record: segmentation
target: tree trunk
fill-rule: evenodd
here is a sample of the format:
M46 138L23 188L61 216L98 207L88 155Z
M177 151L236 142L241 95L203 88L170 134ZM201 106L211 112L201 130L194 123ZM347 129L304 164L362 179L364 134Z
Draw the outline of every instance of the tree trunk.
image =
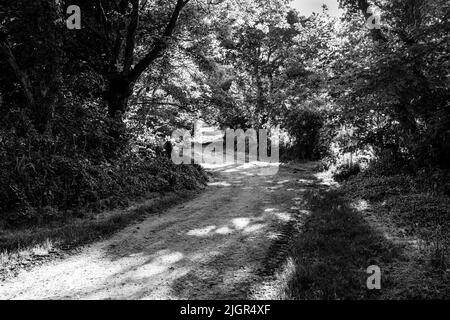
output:
M126 77L118 75L112 75L108 80L108 87L106 93L106 100L108 107L108 113L111 118L121 118L122 114L126 111L129 97L131 96L133 87L132 84Z
M108 115L111 120L108 129L108 134L112 139L111 143L105 151L105 158L112 159L118 156L127 142L126 129L123 116L127 109L129 97L131 96L133 85L127 78L121 75L116 74L108 78L108 86L105 95L105 100L108 110Z

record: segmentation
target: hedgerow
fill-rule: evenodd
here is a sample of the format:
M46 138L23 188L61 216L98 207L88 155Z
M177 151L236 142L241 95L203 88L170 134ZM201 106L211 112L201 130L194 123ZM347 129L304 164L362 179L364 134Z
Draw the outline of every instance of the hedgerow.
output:
M76 216L82 216L85 211L98 211L102 209L124 205L129 201L153 192L161 192L185 189L192 190L208 180L205 173L199 165L174 165L166 155L157 156L150 154L146 158L130 151L117 158L108 160L100 160L86 154L70 154L57 147L53 149L51 141L45 139L29 140L25 143L22 139L12 135L7 139L3 139L0 157L0 213L0 223L7 227L31 225L66 219Z

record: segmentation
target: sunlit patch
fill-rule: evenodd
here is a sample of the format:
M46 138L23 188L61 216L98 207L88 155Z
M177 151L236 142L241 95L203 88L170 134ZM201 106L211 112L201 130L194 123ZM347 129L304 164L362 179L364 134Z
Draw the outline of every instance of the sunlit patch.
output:
M383 236L386 240L393 241L396 239L386 231L384 231L382 232Z
M283 221L290 221L292 218L290 214L286 212L279 212L279 209L273 208L267 208L263 211L273 216L275 216L279 219ZM293 206L291 209L294 208Z
M41 244L36 245L35 247L31 249L31 252L36 256L44 256L48 255L50 250L52 250L54 245L53 246L53 242L48 239Z
M271 163L265 162L257 161L255 162L251 162L243 164L239 164L232 162L225 163L225 165L237 165L232 168L226 168L222 171L225 173L240 173L241 175L254 176L256 175L261 176L275 175L279 169L280 163Z
M168 270L169 266L161 265L156 265L152 263L150 263L142 266L135 270L132 277L135 278L144 278L155 275L160 274Z
M233 186L230 183L223 181L219 182L216 182L208 183L209 186L221 186L226 187Z
M315 173L314 176L320 181L320 185L333 186L339 186L339 183L333 180L331 173L328 171L326 171L324 172Z
M147 277L163 273L169 270L172 265L178 262L183 259L184 255L180 252L170 252L172 253L163 254L157 257L152 261L141 266L136 268L133 273L132 277L135 278L147 278Z
M423 247L425 242L423 240L419 239L413 239L415 240L410 240L406 242L411 246L416 249L419 249Z
M136 253L133 253L128 255L128 257L137 257L145 255L142 253L144 252L140 252Z
M291 220L291 215L289 213L283 212L274 212L273 215L274 215L279 219L283 221L287 221L286 222Z
M243 232L246 233L253 233L258 231L264 228L265 226L265 224L256 224L249 226L244 229Z
M204 262L208 261L213 258L221 255L221 252L212 250L213 251L209 250L207 251L203 251L193 254L189 256L189 260L194 261Z
M216 228L216 226L212 225L213 226L209 226L202 228L194 229L187 232L187 235L192 236L196 236L200 237L207 236L210 232Z
M300 213L303 215L308 216L312 213L310 212L312 211L306 210L302 209L304 210L299 210L299 214Z
M252 294L249 299L264 300L279 300L285 298L285 284L289 284L292 280L296 273L297 268L294 260L292 257L288 257L282 265L278 268L273 277L271 277L267 280L262 282L260 281L256 282L251 291L252 292L256 293L256 295Z
M277 184L284 184L290 182L290 180L284 180L277 182Z
M181 260L184 256L181 252L173 252L171 253L165 254L158 257L154 260L154 263L167 264L172 264L177 262Z
M304 179L298 179L297 182L299 183L310 184L314 183L314 180Z
M279 170L280 163L269 163L271 164L267 164L267 166L259 168L258 172L257 173L258 176L269 176L277 174Z
M218 228L215 232L215 233L224 235L226 234L230 234L234 231L227 226L223 226L225 227Z
M281 236L279 235L281 234L277 233L270 232L266 234L266 238L273 240L277 239Z
M250 222L250 219L248 218L236 218L232 220L232 222L234 225L236 229L242 229L246 227Z
M365 200L360 199L360 200L352 202L351 205L352 208L358 211L363 211L369 209L370 206L368 202Z
M238 172L240 171L239 167L235 168L230 168L223 171L223 172L228 173Z

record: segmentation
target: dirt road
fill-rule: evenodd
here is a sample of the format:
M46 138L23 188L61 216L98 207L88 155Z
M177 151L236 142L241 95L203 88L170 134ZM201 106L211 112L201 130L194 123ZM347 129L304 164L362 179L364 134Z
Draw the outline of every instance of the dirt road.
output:
M292 167L282 167L276 175L261 175L261 168L250 164L225 166L213 169L218 174L204 192L188 202L147 218L144 222L130 226L114 235L110 239L87 246L79 253L63 260L54 261L27 271L20 272L18 276L0 284L0 298L5 299L224 299L267 298L278 297L283 290L283 253L287 251L288 242L302 216L309 214L302 206L302 194L317 182L309 164Z

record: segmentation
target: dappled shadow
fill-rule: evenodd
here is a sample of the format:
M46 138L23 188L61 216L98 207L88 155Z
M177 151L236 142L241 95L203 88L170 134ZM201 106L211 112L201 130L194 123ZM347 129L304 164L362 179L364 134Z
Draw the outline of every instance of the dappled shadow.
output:
M296 299L349 299L378 298L381 293L366 290L366 267L377 264L382 270L382 288L392 288L394 281L390 275L392 262L403 258L402 248L373 227L363 216L362 208L354 208L307 166L291 167L281 166L277 175L261 176L255 168L236 165L217 169L218 173L202 195L160 214L153 215L138 225L130 226L105 242L96 244L85 256L63 262L58 268L48 268L43 286L50 286L46 298L73 298L94 299L107 298L130 299L243 299L255 297L278 297L277 293L265 295L264 291L278 281L278 271L292 265L293 272L285 273L288 287L285 297ZM285 291L283 279L281 289Z
M71 294L84 298L94 298L106 295L124 299L163 299L168 298L195 299L247 299L251 285L273 272L282 261L281 247L286 239L284 234L290 231L298 216L306 213L300 206L304 193L313 188L318 181L310 171L298 171L294 175L292 169L281 168L278 174L270 176L259 175L259 169L251 166L233 165L217 169L218 174L203 195L185 204L172 209L152 221L151 218L138 226L129 227L111 240L103 250L103 254L116 268L108 273L107 277L96 283L88 290L74 290Z

